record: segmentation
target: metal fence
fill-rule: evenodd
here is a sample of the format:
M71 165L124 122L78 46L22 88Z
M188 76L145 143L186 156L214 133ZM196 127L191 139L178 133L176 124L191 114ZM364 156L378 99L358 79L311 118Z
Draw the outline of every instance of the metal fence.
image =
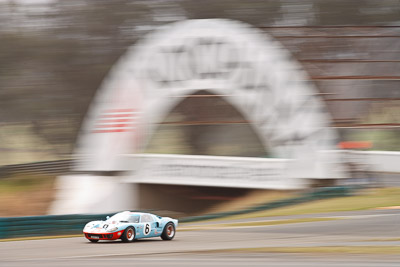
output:
M67 160L60 160L54 161L38 162L22 164L9 165L1 166L0 169L0 178L4 177L8 175L16 174L20 173L41 174L46 174L57 175L65 173L69 171L74 161L69 159Z

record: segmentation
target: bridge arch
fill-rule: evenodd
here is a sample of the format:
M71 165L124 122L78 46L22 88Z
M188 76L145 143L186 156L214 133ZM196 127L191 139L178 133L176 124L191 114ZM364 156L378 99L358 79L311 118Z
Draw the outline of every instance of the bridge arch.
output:
M320 151L333 148L336 141L336 132L329 126L330 118L314 87L301 67L279 43L265 33L244 23L222 19L206 19L182 21L167 25L143 38L139 43L131 47L112 69L100 88L84 123L77 147L77 154L81 159L75 170L88 171L123 171L127 168L121 165L123 155L143 152L155 131L156 126L168 112L178 104L182 98L192 94L199 90L206 90L214 94L220 95L233 106L239 110L252 125L264 146L272 151L272 156L276 158L294 159L307 170L307 177L320 177L327 175L316 170Z

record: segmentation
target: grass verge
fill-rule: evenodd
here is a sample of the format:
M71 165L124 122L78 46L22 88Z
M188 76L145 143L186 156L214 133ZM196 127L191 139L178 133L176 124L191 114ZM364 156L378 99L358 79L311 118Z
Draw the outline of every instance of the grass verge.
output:
M400 255L400 246L326 246L322 247L270 247L248 248L230 249L214 250L208 252L223 253L231 252L238 253L321 253L344 254L381 254Z
M14 175L0 179L0 216L4 217L38 215L45 215L50 204L54 196L54 188L55 176L51 175L44 175L14 174Z
M66 238L79 237L83 237L83 234L76 234L74 235L67 235L49 236L41 236L23 237L10 238L4 239L0 239L0 242L17 241L37 240L48 239L53 239Z
M286 207L269 210L254 212L240 215L236 215L223 218L223 220L232 220L250 218L276 216L282 216L306 214L335 212L346 211L366 210L399 205L400 201L400 188L396 187L397 188L390 188L368 189L360 191L357 195L344 197L321 200L300 204L293 206ZM213 219L217 221L222 219Z
M235 223L223 224L225 223L217 224L212 224L200 226L189 226L178 230L183 231L203 230L206 229L217 229L235 227L249 227L268 226L277 225L288 224L301 223L312 222L329 221L334 220L338 220L341 218L331 218L325 217L327 218L307 218L293 219L281 220L261 221L251 222Z

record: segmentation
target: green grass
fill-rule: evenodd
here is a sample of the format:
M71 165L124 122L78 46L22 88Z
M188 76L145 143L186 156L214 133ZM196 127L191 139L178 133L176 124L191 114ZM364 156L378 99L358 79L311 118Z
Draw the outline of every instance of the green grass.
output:
M18 241L36 240L49 239L69 238L78 237L83 237L83 234L77 234L73 235L66 235L48 236L40 236L24 237L8 238L4 239L0 239L0 242Z
M242 227L261 226L275 225L286 224L302 223L309 222L316 222L323 221L338 220L338 218L303 218L299 219L294 219L282 220L268 221L264 221L248 222L238 223L220 224L220 226L227 227L239 227L244 226Z
M0 179L0 216L3 217L24 216L35 215L42 215L46 214L48 207L53 199L55 190L54 189L55 176L43 175L37 175L20 174Z
M43 186L48 185L53 183L55 178L54 176L42 175L17 174L6 178L0 179L0 193L15 193L33 190L40 188Z
M365 210L391 206L400 206L400 188L381 188L379 189L370 189L357 192L357 195L345 197L336 198L321 200L270 210L261 211L245 214L232 216L223 218L225 220L274 216L281 216L318 213L333 212L346 211ZM213 221L222 220L220 219L216 219Z
M400 246L325 246L321 247L270 247L248 248L230 249L222 250L208 251L211 252L224 253L228 252L243 253L323 253L346 254L381 254L400 255Z
M327 218L308 218L292 219L282 220L260 221L251 222L229 223L212 224L202 225L190 226L182 228L181 227L180 231L192 231L210 229L214 229L234 227L251 227L275 225L290 224L299 223L314 222L325 221L338 220L341 218L329 218L325 217Z

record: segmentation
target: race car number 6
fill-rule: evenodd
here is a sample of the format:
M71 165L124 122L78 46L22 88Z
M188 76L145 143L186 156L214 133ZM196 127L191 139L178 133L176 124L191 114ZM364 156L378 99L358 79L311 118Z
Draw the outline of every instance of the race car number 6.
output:
M150 233L151 229L151 227L149 223L146 223L144 231L144 234L147 235Z

